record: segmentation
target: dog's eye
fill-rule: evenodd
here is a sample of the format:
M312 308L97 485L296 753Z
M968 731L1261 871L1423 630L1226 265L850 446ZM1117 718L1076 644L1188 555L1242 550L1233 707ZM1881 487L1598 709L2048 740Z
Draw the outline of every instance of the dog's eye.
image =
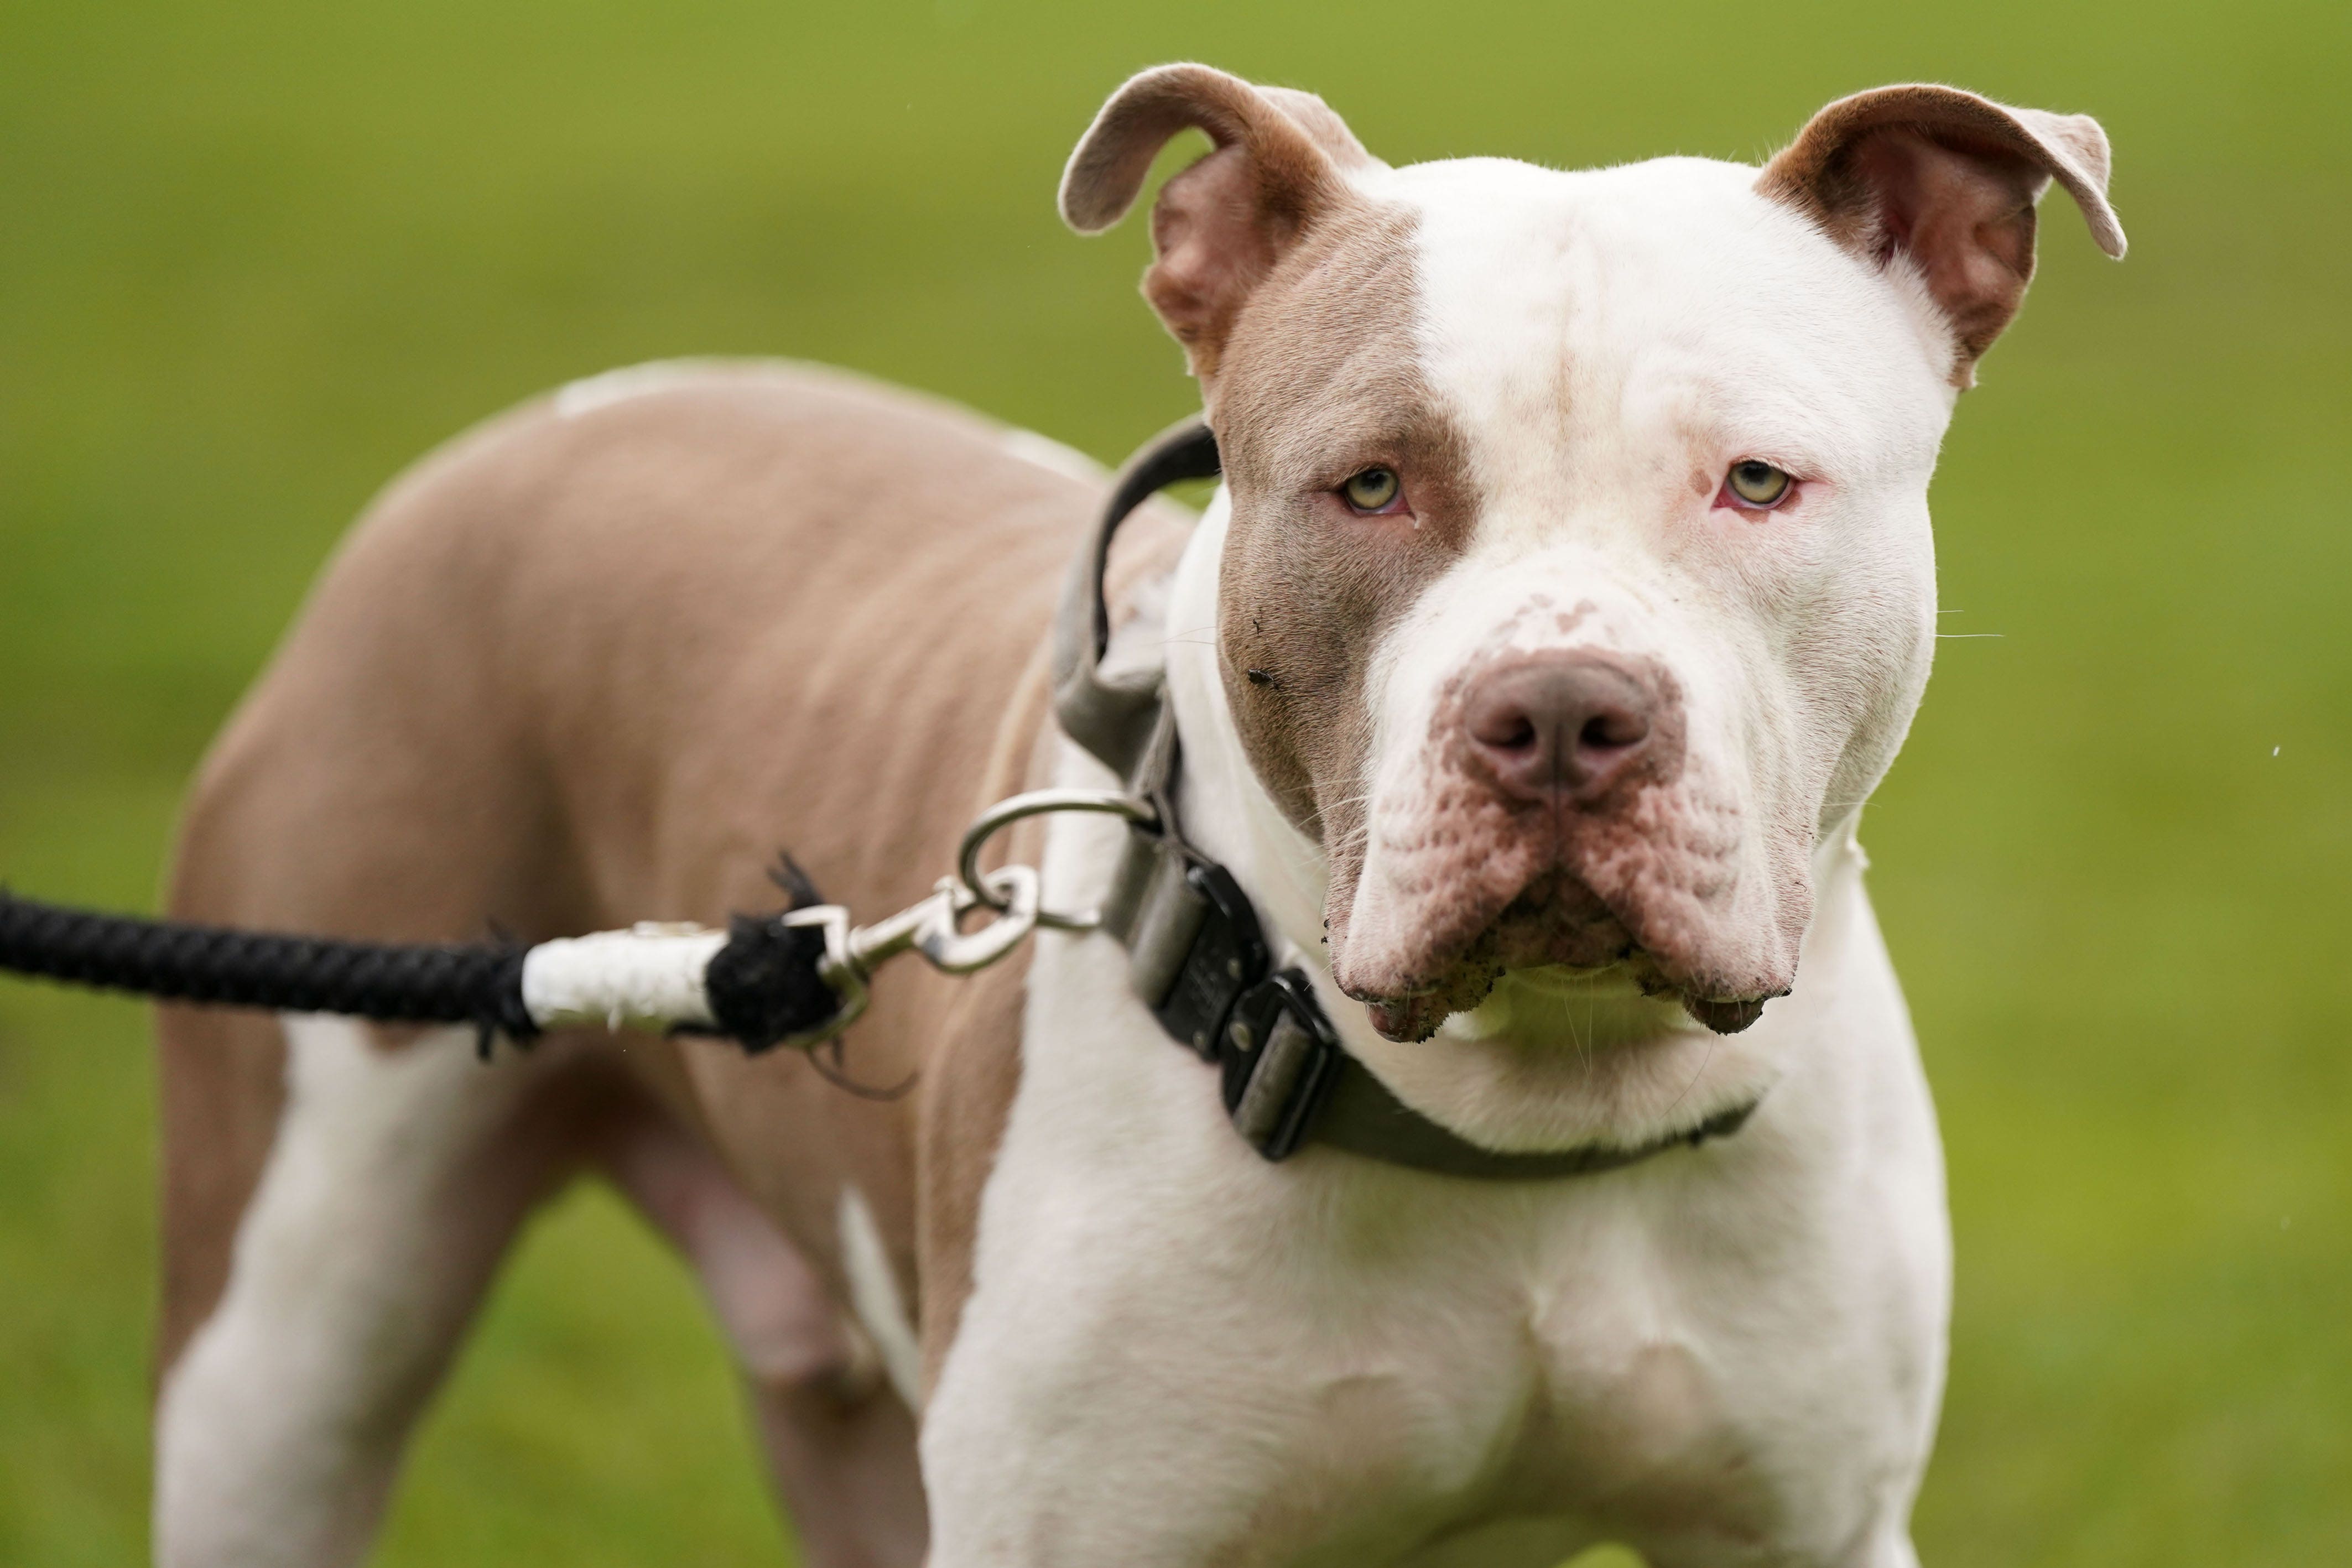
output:
M1778 506L1788 495L1794 482L1787 472L1761 460L1747 459L1733 465L1727 476L1727 486L1738 501L1758 508L1769 508Z
M1377 513L1388 508L1400 496L1401 484L1397 475L1387 467L1371 467L1350 476L1341 487L1341 494L1349 506L1360 512Z

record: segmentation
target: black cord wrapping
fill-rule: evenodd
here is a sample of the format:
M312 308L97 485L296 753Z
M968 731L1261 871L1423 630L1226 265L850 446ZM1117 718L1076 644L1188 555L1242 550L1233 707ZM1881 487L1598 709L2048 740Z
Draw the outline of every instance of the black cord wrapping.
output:
M784 925L781 917L736 915L730 922L729 943L709 961L704 973L705 994L719 1031L736 1040L748 1053L759 1054L773 1048L783 1039L823 1025L839 1010L840 998L820 976L825 944L821 930Z
M513 944L393 945L298 936L104 914L33 902L0 891L0 969L173 1001L353 1016L386 1022L473 1023L487 1041L497 1032L525 1042L540 1032L523 1004L520 982L525 948Z
M753 916L738 914L730 920L729 943L705 966L704 992L719 1033L734 1039L749 1054L762 1054L788 1037L822 1026L838 1012L842 999L821 977L825 941L820 929L786 926L780 915ZM767 876L788 897L788 913L823 904L825 901L810 875L789 852L782 852Z

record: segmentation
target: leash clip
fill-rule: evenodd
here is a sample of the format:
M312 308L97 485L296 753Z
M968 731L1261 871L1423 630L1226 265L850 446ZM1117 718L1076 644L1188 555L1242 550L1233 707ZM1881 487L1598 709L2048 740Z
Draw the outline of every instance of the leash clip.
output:
M1093 931L1103 923L1099 911L1063 914L1043 908L1041 874L1033 867L1013 863L982 873L978 861L989 841L1011 824L1033 816L1075 811L1111 815L1146 830L1156 828L1159 815L1148 802L1119 792L1081 789L1049 789L1013 796L989 808L971 822L960 843L956 874L941 878L931 894L898 913L867 925L853 926L848 909L839 904L814 904L780 916L782 928L814 930L824 940L818 974L838 1000L837 1009L820 1025L782 1037L776 1044L806 1051L840 1036L870 1006L873 974L886 962L910 950L943 974L966 975L993 966L1041 926L1074 932ZM993 916L974 930L965 930L966 920L982 909Z
M862 927L852 925L848 910L840 904L814 905L784 914L779 920L783 928L814 930L824 940L817 973L839 1001L835 1011L820 1025L784 1037L776 1043L804 1051L838 1037L869 1008L873 976L885 962L912 950L940 972L964 976L1001 961L1039 925L1039 880L1034 868L1012 864L987 874L985 886L1004 903L994 917L974 931L963 930L964 918L982 904L954 878L942 878L931 894L893 915Z

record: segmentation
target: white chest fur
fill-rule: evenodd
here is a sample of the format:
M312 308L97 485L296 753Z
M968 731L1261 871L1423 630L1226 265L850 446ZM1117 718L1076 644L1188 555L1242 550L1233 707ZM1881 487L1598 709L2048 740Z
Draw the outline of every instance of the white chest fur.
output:
M1031 975L1022 1084L983 1203L973 1292L927 1413L922 1446L935 1531L932 1566L1427 1561L1549 1564L1583 1540L1616 1537L1696 1563L1781 1550L1817 1563L1906 1563L1904 1521L1926 1455L1941 1375L1948 1263L1937 1136L1908 1024L1860 883L1861 854L1843 839L1825 853L1820 908L1798 993L1777 1005L1789 1070L1738 1138L1603 1176L1509 1186L1429 1176L1320 1149L1268 1166L1226 1126L1209 1069L1168 1041L1126 987L1124 954L1106 937L1043 937ZM1310 866L1266 864L1281 838L1213 784L1193 795L1193 823L1288 932ZM1079 906L1098 897L1121 829L1067 817L1055 823L1046 859L1047 900ZM1074 750L1065 782L1108 781Z

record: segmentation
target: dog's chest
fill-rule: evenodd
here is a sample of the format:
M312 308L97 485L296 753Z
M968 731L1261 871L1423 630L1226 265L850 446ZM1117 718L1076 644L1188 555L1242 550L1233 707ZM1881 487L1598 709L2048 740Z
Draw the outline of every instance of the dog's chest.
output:
M1104 1497L1122 1496L1216 1562L1362 1564L1501 1519L1558 1519L1575 1539L1654 1523L1746 1540L1768 1533L1772 1502L1752 1480L1773 1400L1689 1296L1730 1296L1658 1249L1655 1207L1690 1196L1645 1168L1579 1182L1503 1185L1439 1181L1322 1149L1268 1168L1225 1127L1203 1065L1166 1040L1139 1033L1087 1042L1099 1071L1066 1082L1041 1040L989 1199L979 1283L929 1423L935 1452L982 1455L998 1484L1087 1513ZM1045 957L1039 989L1080 1013L1090 998L1059 989L1073 975ZM975 1505L992 1516L1007 1494L997 1490Z
M1761 1416L1756 1388L1725 1363L1723 1345L1680 1324L1627 1322L1619 1311L1535 1323L1528 1374L1531 1396L1510 1436L1496 1512L1566 1515L1612 1528L1664 1527L1753 1540L1765 1536L1775 1508L1759 1471Z
M1777 1549L1792 1521L1826 1509L1843 1531L1877 1482L1820 1465L1822 1452L1901 1437L1918 1370L1887 1351L1885 1293L1854 1259L1878 1248L1878 1220L1855 1217L1781 1122L1814 1115L1789 1086L1741 1136L1600 1176L1508 1184L1436 1178L1321 1147L1269 1166L1230 1127L1210 1068L1162 1032L1129 988L1125 953L1106 938L1041 938L1028 978L1021 1087L982 1203L973 1290L924 1419L938 1526L1006 1543L1021 1561L1360 1564L1531 1519L1553 1531L1523 1552L1476 1549L1482 1566L1551 1568L1579 1539L1678 1541L1702 1554ZM1109 857L1047 853L1049 897L1080 907L1101 891L1074 871Z
M1353 1297L1358 1321L1378 1323L1332 1339L1333 1364L1324 1370L1321 1432L1303 1447L1354 1452L1356 1495L1411 1496L1439 1536L1499 1518L1556 1518L1603 1532L1647 1527L1754 1541L1769 1535L1775 1509L1761 1453L1771 1397L1710 1324L1683 1301L1690 1283L1648 1247L1624 1193L1555 1194L1531 1200L1473 1192L1414 1243L1432 1268L1331 1281L1312 1294Z

